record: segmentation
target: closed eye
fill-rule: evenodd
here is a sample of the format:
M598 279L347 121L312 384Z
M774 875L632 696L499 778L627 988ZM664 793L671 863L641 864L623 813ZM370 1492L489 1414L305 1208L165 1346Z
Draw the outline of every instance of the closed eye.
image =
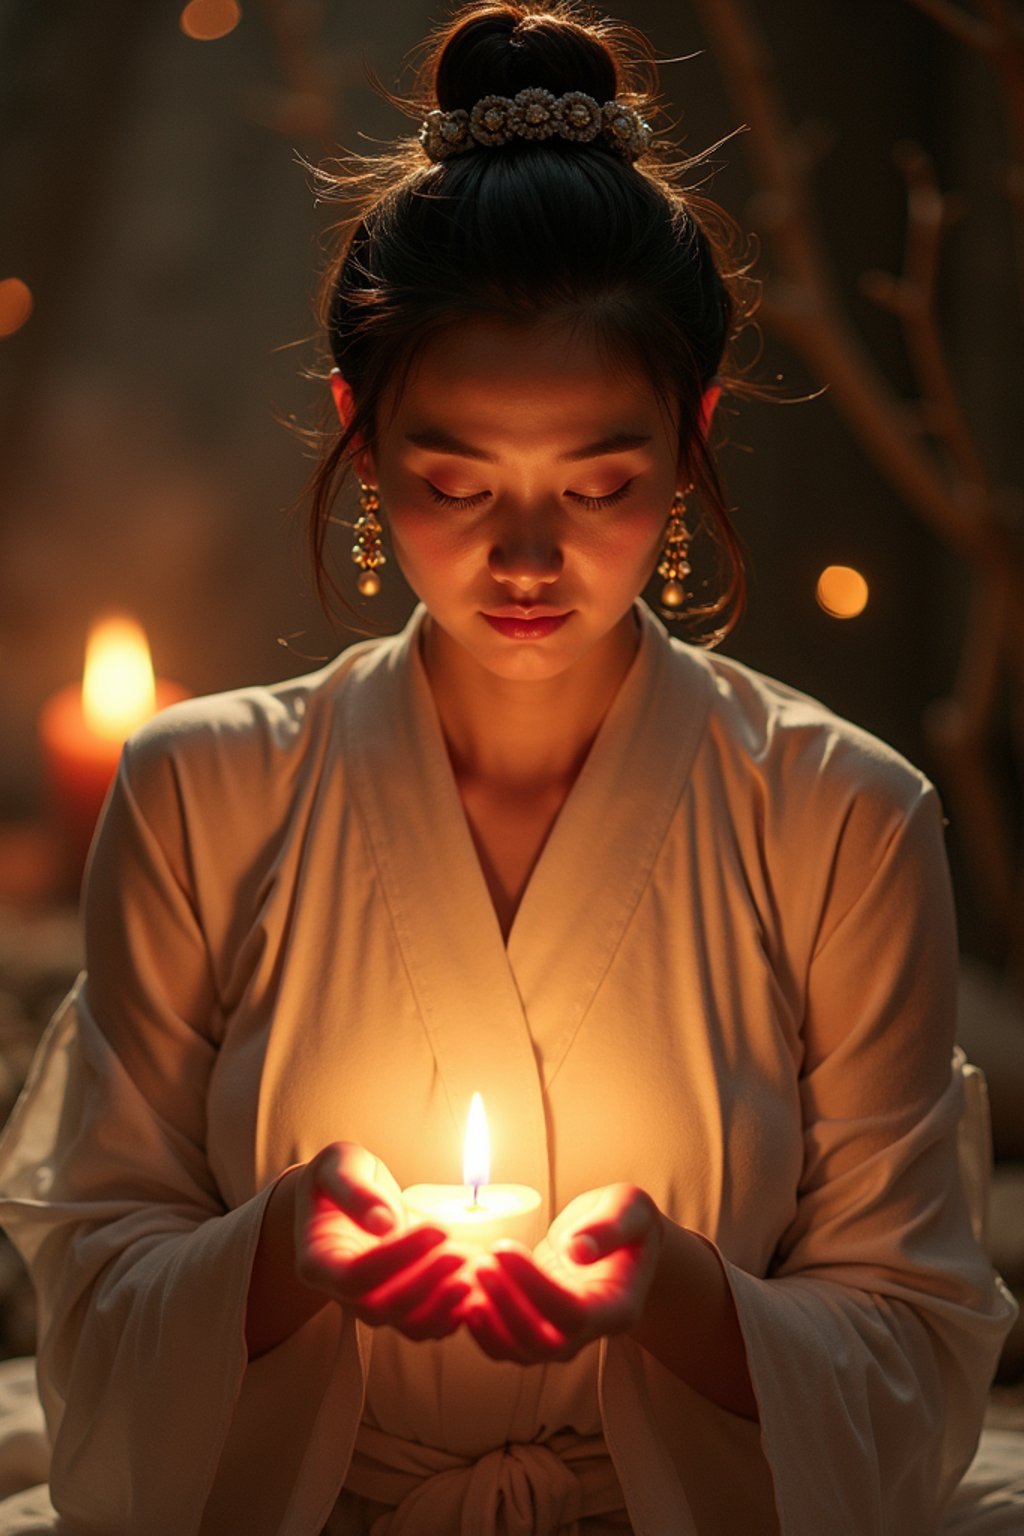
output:
M627 496L635 480L630 479L619 489L602 497L591 497L572 492L567 493L589 508L599 509L613 505L622 500Z
M466 497L452 497L441 492L427 481L427 490L433 500L440 505L452 508L466 508L474 506L487 498L488 492L480 493Z
M617 490L603 497L593 497L570 491L564 493L589 508L597 510L613 505L626 497L636 480L634 476ZM484 492L465 497L453 497L443 493L430 483L426 482L428 491L431 497L437 504L456 509L473 507L485 500L490 493Z

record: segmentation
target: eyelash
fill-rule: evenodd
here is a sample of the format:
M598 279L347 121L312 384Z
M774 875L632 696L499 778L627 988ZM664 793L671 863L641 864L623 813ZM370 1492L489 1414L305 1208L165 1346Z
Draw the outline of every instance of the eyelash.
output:
M618 490L603 497L589 497L569 492L578 500L589 509L598 510L611 506L625 498L634 483L634 479L630 479ZM479 493L473 496L460 498L445 495L427 481L427 489L432 499L440 505L455 509L476 506L489 493Z

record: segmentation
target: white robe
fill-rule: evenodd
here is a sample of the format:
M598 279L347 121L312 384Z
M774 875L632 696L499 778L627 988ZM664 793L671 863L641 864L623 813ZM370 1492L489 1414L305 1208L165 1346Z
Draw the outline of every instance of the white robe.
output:
M674 639L639 601L640 648L542 852L505 947L465 819L420 653L421 605L400 635L357 644L310 676L180 703L129 739L90 859L83 902L87 967L50 1026L0 1149L0 1217L29 1264L40 1303L39 1387L54 1448L50 1490L71 1530L104 1536L302 1536L350 1528L368 1484L349 1468L358 1431L464 1457L455 1495L542 1506L553 1463L515 1446L605 1443L633 1531L649 1536L761 1536L778 1524L783 1536L930 1536L976 1447L988 1384L1016 1308L974 1237L956 1153L966 1080L954 1052L957 943L939 797L926 777L892 749L786 685ZM362 1326L333 1303L268 1355L247 1364L243 1324L251 1263L272 1181L335 1138L365 1143L404 1184L457 1182L462 1126L472 1092L483 1092L493 1133L493 1178L537 1187L548 1220L580 1191L623 1179L641 1184L670 1217L712 1241L735 1297L761 1423L716 1408L625 1337L606 1339L570 1366L520 1368L486 1361L467 1338L417 1347ZM582 1519L571 1481L535 1531L614 1529ZM437 1535L431 1488L397 1530Z

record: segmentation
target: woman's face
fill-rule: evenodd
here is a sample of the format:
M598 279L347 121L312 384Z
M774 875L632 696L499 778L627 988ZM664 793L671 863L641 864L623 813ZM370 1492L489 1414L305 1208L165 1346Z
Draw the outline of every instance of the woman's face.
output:
M631 620L630 606L653 572L678 479L676 432L647 381L631 371L610 367L593 343L546 323L523 329L481 318L448 331L425 347L397 405L387 394L380 414L377 446L361 463L362 476L379 486L384 525L400 569L440 630L488 672L507 679L539 679L561 674L602 644L616 648ZM550 622L530 628L527 621L538 616Z

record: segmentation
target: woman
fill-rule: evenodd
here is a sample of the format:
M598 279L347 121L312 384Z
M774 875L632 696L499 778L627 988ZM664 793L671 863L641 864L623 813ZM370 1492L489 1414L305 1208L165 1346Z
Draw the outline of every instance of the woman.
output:
M742 570L707 439L719 390L741 388L730 351L750 301L718 238L713 208L688 194L651 139L641 40L569 9L484 4L460 12L435 42L422 133L364 173L363 203L327 275L325 308L340 429L313 487L312 533L319 582L336 482L351 465L364 486L353 554L369 597L397 562L420 602L402 633L357 644L311 676L177 705L129 739L90 861L84 898L87 968L53 1024L0 1156L5 1221L30 1265L41 1303L39 1384L54 1446L51 1497L70 1529L119 1535L363 1532L919 1533L934 1532L977 1442L986 1389L1015 1308L975 1240L956 1158L966 1079L954 1052L956 939L939 801L931 783L893 750L789 687L670 635L639 595L655 571L663 611L713 622L742 597ZM470 1096L480 1090L495 1134L495 1178L539 1191L541 1241L471 1256L438 1224L412 1218L400 1191L415 1182L452 1183ZM724 596L701 604L687 588L692 489L730 572Z

